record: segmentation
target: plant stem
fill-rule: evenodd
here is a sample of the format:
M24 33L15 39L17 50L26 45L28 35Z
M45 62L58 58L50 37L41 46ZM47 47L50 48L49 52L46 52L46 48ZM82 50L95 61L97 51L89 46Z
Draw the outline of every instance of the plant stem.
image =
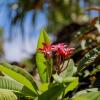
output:
M62 72L67 68L70 60L68 58L68 61L66 67L60 71Z

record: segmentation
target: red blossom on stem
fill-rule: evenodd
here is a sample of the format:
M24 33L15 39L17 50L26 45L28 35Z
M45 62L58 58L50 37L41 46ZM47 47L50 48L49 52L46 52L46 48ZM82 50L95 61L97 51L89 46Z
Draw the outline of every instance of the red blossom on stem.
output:
M55 51L56 51L61 48L63 49L68 46L63 43L60 43L56 45L52 45L52 50Z
M43 48L39 48L38 50L43 53L45 53L43 54L49 58L52 56L52 52L50 51L52 51L51 46L51 44L49 44L43 43Z
M69 58L72 54L74 50L74 48L68 47L69 46L64 44L64 43L60 43L56 45L52 45L52 50L55 51L56 51L56 55L61 56L65 58Z
M65 43L60 43L56 45L49 44L43 43L43 48L39 48L39 51L43 53L44 53L44 56L45 54L48 58L52 57L52 53L55 52L57 56L60 56L65 58L69 58L72 54L74 50L74 48L68 47L68 45L63 44Z
M67 59L68 58L71 56L74 50L74 48L66 47L68 48L61 49L63 48L59 48L57 54Z
M60 65L65 59L69 59L71 56L74 50L74 48L68 47L69 46L64 44L64 43L55 44L57 45L43 43L43 48L39 48L38 50L44 54L47 59L49 58L53 58L53 53L56 58L54 59L56 63L54 63L55 68L54 66L55 69L54 69L58 74L64 70L64 68L62 71L63 65L60 69Z

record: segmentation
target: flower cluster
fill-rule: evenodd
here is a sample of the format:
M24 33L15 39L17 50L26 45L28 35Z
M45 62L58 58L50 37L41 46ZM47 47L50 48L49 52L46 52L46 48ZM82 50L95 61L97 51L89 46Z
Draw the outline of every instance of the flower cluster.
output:
M52 49L52 45L50 44L43 43L43 48L39 48L38 50L43 53L45 53L43 54L49 58L53 57L52 56L52 51L51 53Z
M64 43L55 44L57 45L43 43L43 48L39 48L39 51L43 53L44 53L45 56L49 58L51 58L54 51L56 55L59 56L60 56L66 59L70 57L72 54L74 50L74 48L68 47L69 46L64 44Z
M64 70L63 66L62 64L62 68L60 65L64 62L65 59L69 59L72 54L74 50L74 48L68 47L70 46L63 44L65 43L53 44L49 44L43 43L43 48L40 48L38 49L40 53L41 51L45 56L47 59L48 62L50 58L54 58L53 61L53 63L54 67L53 67L55 72L59 73L58 74Z

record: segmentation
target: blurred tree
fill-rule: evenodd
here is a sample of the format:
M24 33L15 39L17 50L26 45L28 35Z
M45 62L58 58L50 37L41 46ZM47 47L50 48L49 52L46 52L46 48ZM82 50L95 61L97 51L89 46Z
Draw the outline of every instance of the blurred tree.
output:
M14 11L17 13L13 16L15 17L11 17L11 21L12 25L13 25L20 23L20 24L22 31L22 35L24 38L24 31L23 33L24 29L23 24L25 16L26 16L27 12L32 11L33 11L33 15L32 19L33 23L35 22L36 18L37 11L42 11L46 13L48 20L48 24L47 28L48 32L53 33L58 33L56 32L60 30L60 29L66 25L67 25L72 22L80 23L88 21L88 17L82 13L82 9L86 7L96 6L94 5L98 6L100 5L100 1L98 0L13 0L16 1L12 3L8 3L8 7L10 8L10 14L12 10L13 11ZM91 17L91 12L90 11L88 12Z
M75 21L76 21L75 17L76 19L80 14L81 10L80 5L80 0L17 0L19 1L10 5L10 6L12 9L16 7L14 6L18 6L16 8L16 12L17 12L15 16L14 17L13 19L12 17L12 23L15 24L16 24L17 21L20 21L21 22L21 26L22 24L25 16L28 11L34 10L33 12L33 16L32 20L34 24L36 17L37 12L36 14L36 12L39 10L44 11L46 13L48 20L48 26L47 28L49 32L53 32L53 33L57 31L61 26L68 24L74 20Z
M4 61L4 54L3 45L4 44L3 37L3 30L0 26L0 63L3 59Z

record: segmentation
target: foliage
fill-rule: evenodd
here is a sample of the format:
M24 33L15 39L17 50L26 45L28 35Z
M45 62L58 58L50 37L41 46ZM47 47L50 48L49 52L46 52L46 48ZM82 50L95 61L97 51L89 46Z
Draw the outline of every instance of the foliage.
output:
M99 73L100 75L100 62L99 64L100 58L100 42L98 37L100 37L99 30L99 23L98 25L99 18L94 18L91 22L87 27L83 27L82 29L75 33L76 39L74 36L72 42L71 40L71 44L77 42L75 41L79 41L75 47L76 49L73 48L69 46L64 43L52 44L49 38L47 33L43 30L41 31L40 36L38 42L36 56L36 63L40 81L35 80L30 74L23 69L18 67L18 66L11 65L7 63L1 63L0 66L0 70L3 76L0 76L0 98L4 98L4 94L6 99L7 100L12 100L10 97L12 96L14 98L13 100L17 100L15 99L21 100L99 100L100 98L100 90L99 92L100 85L100 81L98 75ZM6 92L2 95L1 89ZM81 34L76 34L79 33ZM8 94L5 93L7 92Z
M17 98L15 94L11 91L6 89L0 89L0 99L3 100L17 100Z
M46 60L43 54L39 52L37 52L36 56L36 60L38 71L40 75L41 79L43 82L47 82L47 78L46 75L47 77L46 73L47 75L46 70L47 66L46 65ZM41 31L38 43L37 48L38 49L42 47L42 43L44 42L45 43L50 43L50 41L46 33L44 32L46 31Z

